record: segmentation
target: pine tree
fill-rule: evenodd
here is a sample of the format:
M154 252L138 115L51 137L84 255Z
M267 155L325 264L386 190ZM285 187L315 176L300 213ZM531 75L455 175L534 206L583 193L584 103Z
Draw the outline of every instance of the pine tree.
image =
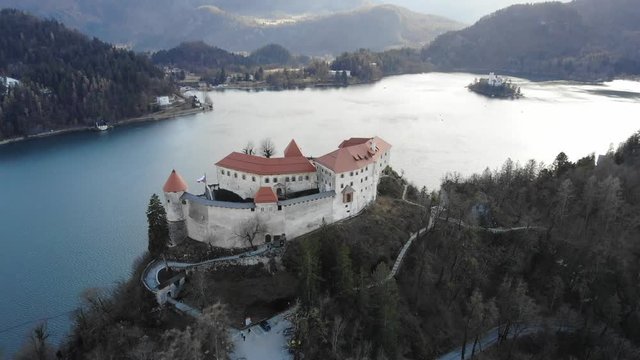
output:
M302 244L301 265L300 272L300 285L301 303L307 308L311 306L316 302L319 292L320 270L319 251L317 243L312 241L304 241Z
M337 292L340 296L351 297L354 291L353 289L354 285L353 274L352 262L350 256L350 252L349 247L345 245L341 245L337 252L336 271Z
M152 255L157 256L166 250L169 238L169 234L165 210L157 194L153 194L150 199L147 211L148 229L148 250Z

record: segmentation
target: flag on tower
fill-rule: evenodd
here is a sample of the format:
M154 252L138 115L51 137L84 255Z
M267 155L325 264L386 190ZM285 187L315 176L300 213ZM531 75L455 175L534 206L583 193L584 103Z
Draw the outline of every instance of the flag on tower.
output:
M206 174L204 174L201 178L197 179L197 182L200 183L206 183Z

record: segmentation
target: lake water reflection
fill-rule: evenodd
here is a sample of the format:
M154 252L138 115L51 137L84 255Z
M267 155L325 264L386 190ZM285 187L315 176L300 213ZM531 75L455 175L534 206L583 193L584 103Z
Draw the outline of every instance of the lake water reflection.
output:
M0 332L27 321L59 315L48 322L54 338L59 341L69 329L69 319L63 313L74 308L84 288L107 287L128 276L132 261L146 249L146 204L153 191L158 193L172 168L181 172L195 193L202 187L194 181L206 171L215 182L214 163L229 152L241 149L250 139L257 143L266 136L272 138L280 151L294 137L306 155L317 156L333 150L343 139L353 136L380 136L393 144L391 164L418 185L435 189L445 173L455 171L465 175L500 166L507 157L523 163L532 158L550 163L561 150L573 160L592 152L603 153L639 129L640 83L620 80L600 85L589 85L561 82L534 83L516 79L526 97L517 101L488 99L469 92L464 88L476 75L431 73L387 78L375 84L338 89L262 92L229 91L212 93L215 111L178 119L117 129L104 134L92 133L72 134L8 145L0 147L0 182L4 192L0 202L2 249L0 253L0 274L6 283L0 297ZM15 352L33 323L0 333L0 348L5 355Z

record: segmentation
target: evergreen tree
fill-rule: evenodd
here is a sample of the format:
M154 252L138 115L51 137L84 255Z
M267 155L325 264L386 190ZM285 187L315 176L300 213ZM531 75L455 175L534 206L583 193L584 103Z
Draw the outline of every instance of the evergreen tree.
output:
M166 212L157 194L153 194L150 199L147 211L148 229L148 250L152 255L157 256L166 250L169 239L169 234L166 215Z
M336 288L337 292L340 296L349 297L353 296L353 288L354 286L352 262L350 256L350 251L349 247L345 245L341 245L338 250L336 264Z
M373 289L373 306L375 310L375 331L377 343L384 351L389 358L396 358L398 339L398 304L399 296L397 284L394 278L387 279L390 272L387 264L383 262L378 265L375 270L373 276L374 283L381 284Z
M317 243L313 241L304 241L302 244L302 248L300 268L300 292L302 305L308 308L309 307L316 303L319 291L320 271L319 251Z

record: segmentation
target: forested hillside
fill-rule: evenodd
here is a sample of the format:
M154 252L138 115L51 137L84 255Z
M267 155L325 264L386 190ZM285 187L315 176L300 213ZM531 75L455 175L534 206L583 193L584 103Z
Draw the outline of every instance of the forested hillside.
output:
M532 161L522 165L508 160L501 169L463 178L453 175L444 180L441 194L429 197L426 191L409 190L409 198L425 207L416 206L404 216L414 224L391 221L391 215L358 231L346 226L336 226L293 245L286 263L299 279L298 295L304 307L297 319L296 343L306 359L434 359L465 344L469 345L466 354L454 353L447 358L468 358L473 351L479 359L640 359L640 292L637 285L640 272L640 133L636 133L617 149L596 160L593 154L571 163L562 152L550 167ZM443 207L432 214L435 227L414 242L397 277L384 282L392 262L375 242L366 240L384 229L398 228L413 231L429 222L426 210L434 201ZM386 178L379 188L383 195L400 197L403 181ZM495 339L497 345L488 347L485 338ZM392 236L387 239L391 245L399 239Z
M640 54L637 50L640 46L640 3L636 0L575 0L569 3L551 3L516 5L499 11L483 18L471 27L442 35L423 51L424 58L443 70L495 71L533 77L587 80L609 79L615 76L634 75L640 74Z
M207 44L202 41L186 42L174 48L167 50L162 50L153 54L151 58L153 62L159 65L171 65L197 73L204 73L211 70L216 70L223 69L241 72L252 70L253 68L265 65L270 65L278 67L299 65L308 61L308 57L295 57L286 49L280 45L272 44L266 45L254 51L247 56L236 54Z
M369 6L359 7L364 1L289 1L167 0L106 1L96 0L4 0L2 4L34 13L40 16L55 18L74 28L113 43L130 45L137 50L156 50L174 47L183 42L203 40L209 44L233 51L251 51L270 43L280 44L296 54L315 55L336 54L361 48L368 48L378 51L393 47L408 46L420 47L444 32L463 28L460 23L442 17L417 13L395 6Z
M19 11L4 9L0 14L0 75L19 79L20 85L0 89L0 139L24 136L53 130L90 125L97 121L116 121L124 118L138 116L148 112L155 95L169 93L173 88L164 79L163 73L144 58L129 51L117 50L111 45L96 39L91 39L77 32L68 29L56 21L42 20Z

